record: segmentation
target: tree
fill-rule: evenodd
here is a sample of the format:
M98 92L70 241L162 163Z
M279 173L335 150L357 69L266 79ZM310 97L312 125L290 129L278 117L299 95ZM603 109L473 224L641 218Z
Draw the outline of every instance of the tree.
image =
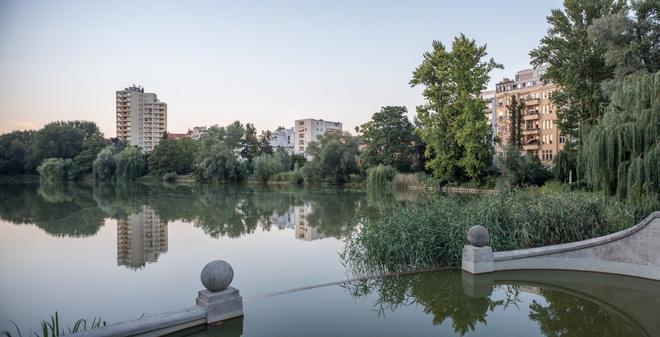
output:
M100 132L95 123L86 121L61 121L47 124L35 134L35 138L27 165L28 171L33 171L40 164L42 160L49 158L55 158L72 159L82 152L84 140L93 135L100 135Z
M92 173L92 169L93 163L97 156L100 151L104 149L107 145L106 141L101 134L95 133L84 139L81 151L74 159L75 164L77 165L78 169L81 174L87 174Z
M357 139L346 132L341 134L327 133L309 144L306 152L313 158L311 163L305 164L303 174L308 182L317 182L321 180L331 184L341 184L347 181L350 175L358 172L357 163Z
M116 171L115 150L114 146L111 145L100 151L93 163L93 175L96 182L101 182L114 180Z
M509 116L509 132L508 145L513 147L518 150L522 150L522 124L526 106L524 100L518 101L514 94L511 98L511 103L506 106Z
M537 155L522 155L519 149L513 146L509 145L506 149L504 160L504 174L508 177L508 181L510 185L518 187L531 186L541 186L548 180L551 178L551 173L544 167Z
M0 174L9 175L24 174L29 172L26 170L27 162L36 131L13 131L11 133L0 135Z
M243 136L242 143L241 156L245 159L251 164L255 158L259 156L260 152L259 150L260 144L259 140L257 136L256 129L253 124L247 123L245 126L244 138Z
M589 37L597 44L606 46L606 51L604 55L606 65L614 67L614 79L622 79L626 76L642 70L652 73L660 71L660 1L654 0L643 0L639 1L632 1L628 11L621 11L610 15L595 19L587 29Z
M55 182L67 180L74 180L77 176L77 170L72 159L52 158L47 158L38 166L37 170L43 182Z
M541 39L539 47L531 51L532 64L537 68L547 63L547 69L542 76L543 80L559 85L561 89L552 93L550 98L557 111L558 118L557 123L563 134L567 136L569 147L579 145L581 134L581 127L595 124L602 115L607 100L602 91L601 83L613 77L613 67L606 64L605 59L606 45L595 41L588 36L588 28L596 19L621 12L625 9L625 0L564 0L564 10L557 9L553 10L547 20L550 26L546 36Z
M660 101L658 97L658 88L660 88L660 71L652 74L642 72L627 77L617 82L612 95L611 102L599 124L593 126L586 132L583 140L584 144L578 155L578 170L581 178L594 189L603 191L608 195L617 195L622 199L638 202L648 197L655 200L657 206L660 189Z
M244 179L248 172L247 164L244 160L237 158L240 151L243 137L245 132L241 123L237 121L226 127L211 126L207 131L198 141L198 150L195 159L194 170L195 178L200 181L210 182L233 181L238 181Z
M146 162L139 148L132 146L126 148L117 154L115 155L116 169L116 177L121 180L126 181L131 181L146 174Z
M366 143L366 147L360 155L362 165L367 168L381 164L393 167L400 172L411 172L416 162L414 145L419 142L415 134L413 125L406 115L407 111L406 106L387 106L382 108L379 112L374 113L370 121L360 126L361 138Z
M283 171L283 168L279 159L275 155L271 154L263 154L255 159L254 168L254 177L258 180L262 182L266 182L274 175Z
M414 71L410 85L415 86L424 86L423 94L426 100L425 104L416 108L420 126L418 130L422 140L426 143L425 156L428 160L425 165L441 182L462 181L467 178L478 179L484 175L487 168L491 165L492 155L491 130L485 121L484 112L486 105L480 95L489 79L489 71L503 66L493 60L481 61L487 55L485 46L477 46L476 42L462 34L454 39L451 52L439 41L432 41L432 51L425 53L423 62Z

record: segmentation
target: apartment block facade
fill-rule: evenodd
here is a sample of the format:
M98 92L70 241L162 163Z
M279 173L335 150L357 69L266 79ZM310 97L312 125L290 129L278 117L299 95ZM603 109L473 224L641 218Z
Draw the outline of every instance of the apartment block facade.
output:
M311 141L316 141L318 137L328 132L335 133L342 133L342 123L339 122L325 121L321 119L318 120L309 118L310 119L304 119L296 120L294 126L295 133L294 136L294 154L304 154L307 146Z
M294 144L295 132L293 127L287 129L283 128L279 128L275 130L269 142L270 146L274 149L281 148L285 150L288 154L293 154L294 148Z
M564 146L565 138L556 124L557 118L556 110L549 99L552 92L559 89L553 83L544 84L540 78L545 70L544 66L537 69L528 69L519 71L513 80L506 78L496 84L494 99L484 97L488 103L489 110L486 114L490 116L489 120L499 140L495 147L497 157L501 157L508 142L511 125L507 107L514 96L525 103L525 109L522 126L523 144L524 154L538 156L543 163L550 163L557 154Z
M153 150L154 146L158 144L163 134L167 129L167 104L158 100L156 93L145 93L144 88L134 85L116 92L116 118L117 138L128 143L130 146L138 146L143 152L149 152Z

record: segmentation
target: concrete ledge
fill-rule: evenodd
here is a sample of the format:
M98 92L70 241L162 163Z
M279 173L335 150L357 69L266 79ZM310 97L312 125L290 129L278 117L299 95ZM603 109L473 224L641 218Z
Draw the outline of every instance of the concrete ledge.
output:
M529 270L542 269L587 271L626 275L656 280L660 280L660 212L654 212L638 224L630 228L605 236L571 243L535 248L501 252L496 252L492 254L493 271L516 270ZM490 262L483 259L487 256L483 254L475 254L476 247L468 246L464 247L462 269L470 273L477 274L487 272L489 268L475 268L479 265L486 266Z
M147 316L137 319L118 323L95 329L80 332L68 336L77 337L106 337L139 336L161 336L200 325L205 325L207 314L205 310L197 306L180 310Z

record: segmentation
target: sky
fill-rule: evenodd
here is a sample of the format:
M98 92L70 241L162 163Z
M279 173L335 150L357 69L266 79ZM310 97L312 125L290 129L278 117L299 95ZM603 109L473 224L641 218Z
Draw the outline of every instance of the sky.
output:
M548 28L546 17L553 8L562 8L559 0L529 1L220 1L120 1L64 0L58 1L0 0L0 134L17 129L36 129L54 120L90 120L96 122L107 137L115 137L115 92L133 84L140 85L168 104L168 131L178 133L195 126L228 124L235 120L252 123L260 130L274 129L279 126L292 127L295 119L316 118L342 122L346 131L365 122L383 105L405 105L412 120L416 106L422 104L421 88L409 86L412 72L436 39L448 45L460 32L487 46L488 56L503 64L505 69L492 71L489 89L504 77L513 77L518 70L529 68L529 51L536 47Z

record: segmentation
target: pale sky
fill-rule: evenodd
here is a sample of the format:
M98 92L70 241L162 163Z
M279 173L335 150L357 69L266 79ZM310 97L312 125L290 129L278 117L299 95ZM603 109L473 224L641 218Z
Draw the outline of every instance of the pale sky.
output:
M384 105L406 105L412 120L416 105L422 104L421 88L409 88L411 74L435 39L447 44L461 32L487 46L488 54L506 67L492 73L489 88L505 76L512 77L517 70L529 68L529 51L536 46L547 30L546 18L552 8L561 8L561 1L313 1L67 1L0 0L0 133L18 129L39 128L49 121L82 119L95 121L107 137L115 137L115 92L135 82L168 104L168 131L185 132L189 127L214 124L225 125L235 120L254 123L259 130L274 129L280 125L290 127L297 118L316 118L343 122L346 131L367 121Z

